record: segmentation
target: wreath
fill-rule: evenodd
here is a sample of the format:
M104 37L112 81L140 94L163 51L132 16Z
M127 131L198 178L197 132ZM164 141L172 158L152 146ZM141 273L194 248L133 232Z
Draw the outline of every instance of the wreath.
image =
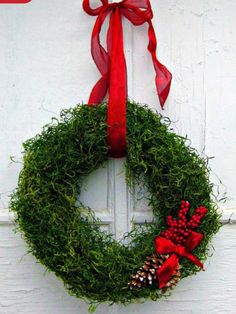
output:
M24 143L24 165L20 174L18 188L12 195L10 208L15 212L18 229L22 232L29 246L29 251L49 270L53 272L61 279L71 294L94 303L106 302L126 304L137 299L149 298L156 300L166 294L181 279L196 273L203 267L202 263L207 257L210 240L220 227L219 216L216 204L212 200L212 185L209 181L209 171L206 160L199 156L197 152L189 146L187 139L171 132L169 120L145 107L129 101L127 105L127 145L126 178L129 186L134 183L145 186L149 192L146 196L153 211L153 222L142 227L136 227L130 232L124 235L129 244L115 241L112 235L100 230L99 223L92 209L77 201L83 179L95 170L104 165L108 161L107 146L107 103L97 107L82 105L62 111L59 120L55 119L43 129L42 133Z
M154 29L151 21L153 14L149 0L126 0L111 3L107 0L101 0L101 5L96 8L91 7L89 0L83 0L83 8L89 15L98 16L92 32L91 49L93 58L101 74L100 78L93 88L87 105L81 105L74 108L62 111L59 120L55 119L43 129L42 133L24 143L24 165L20 174L18 187L12 195L10 207L16 214L16 222L29 246L29 250L38 260L63 281L70 293L91 303L90 312L95 309L94 304L103 302L127 304L137 299L151 299L156 300L167 294L181 279L196 273L203 268L203 262L207 257L210 240L220 227L218 208L212 200L212 185L209 180L209 171L206 160L199 156L197 152L189 146L186 138L177 135L171 131L169 120L143 106L127 100L127 75L123 41L122 16L137 26L148 22L148 49L151 55L156 76L155 81L160 104L163 108L170 89L172 75L164 65L159 62L156 56L157 42ZM101 230L93 210L78 200L84 178L107 162L108 156L118 158L126 156L126 177L128 185L136 184L145 187L148 192L146 197L153 212L153 222L142 227L134 227L132 231L124 235L125 241L116 241L112 235ZM107 37L107 50L101 45L100 34L106 16L110 16ZM108 104L102 103L108 91Z

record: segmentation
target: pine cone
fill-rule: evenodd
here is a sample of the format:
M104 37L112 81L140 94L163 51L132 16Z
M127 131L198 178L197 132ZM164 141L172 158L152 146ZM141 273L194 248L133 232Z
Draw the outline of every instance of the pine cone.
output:
M144 264L136 273L131 275L131 279L128 283L128 285L130 289L139 288L152 285L155 280L157 279L156 276L156 271L164 262L169 256L170 255L162 255L154 253L150 256L147 259L144 263ZM172 288L177 284L180 279L180 267L179 265L176 271L166 285L162 290L164 292L168 289Z

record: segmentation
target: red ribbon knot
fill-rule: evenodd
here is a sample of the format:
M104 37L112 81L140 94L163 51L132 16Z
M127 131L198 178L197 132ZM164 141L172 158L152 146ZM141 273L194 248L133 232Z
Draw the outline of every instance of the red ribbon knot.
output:
M123 43L122 15L134 25L143 25L146 21L149 25L148 34L149 40L148 49L151 55L156 75L156 87L162 109L169 93L172 76L165 66L158 61L156 55L156 51L157 43L154 29L151 20L153 16L151 5L149 0L124 0L121 2L109 3L108 0L100 0L102 5L93 9L90 5L90 0L83 0L83 7L87 14L97 17L92 33L91 46L91 53L95 63L102 76L92 89L88 103L89 106L101 104L109 90L107 118L108 132L107 139L109 156L119 158L124 157L126 153L126 111L127 89L127 74ZM109 25L107 35L107 50L100 44L100 32L105 19L110 14Z
M179 259L182 257L186 258L196 265L203 269L203 265L197 257L193 255L190 251L191 251L203 240L203 235L194 231L189 235L189 236L186 242L185 246L175 244L171 241L167 239L160 236L156 237L154 243L155 241L155 249L158 254L168 254L172 253L170 256L162 265L156 272L157 277L159 282L159 287L164 288L167 283L171 278L177 268L179 263Z

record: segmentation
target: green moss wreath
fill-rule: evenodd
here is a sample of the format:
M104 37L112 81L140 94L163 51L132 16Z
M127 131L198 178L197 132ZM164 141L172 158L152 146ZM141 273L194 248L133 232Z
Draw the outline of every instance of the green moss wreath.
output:
M61 278L71 294L95 303L105 302L126 304L138 299L150 298L154 301L164 295L155 283L151 286L130 290L127 285L131 274L138 269L148 255L154 252L153 240L166 226L166 217L170 215L177 216L181 199L187 199L194 208L201 205L207 207L208 211L197 231L204 233L204 239L193 252L201 261L206 260L209 242L220 226L218 209L211 199L212 185L209 181L209 173L206 160L200 157L196 151L188 146L185 138L177 135L169 130L169 121L146 107L132 102L127 102L127 148L126 177L129 184L134 181L146 186L149 193L149 203L153 211L155 222L140 229L136 228L126 236L130 241L128 246L116 241L110 235L101 231L92 210L82 204L76 205L83 178L108 161L106 141L106 117L107 105L103 104L95 108L82 105L61 112L60 120L53 119L51 124L45 126L42 133L24 143L24 166L19 178L19 184L11 199L11 208L16 214L16 222L35 257L51 271ZM186 259L181 259L181 278L194 274L200 269Z

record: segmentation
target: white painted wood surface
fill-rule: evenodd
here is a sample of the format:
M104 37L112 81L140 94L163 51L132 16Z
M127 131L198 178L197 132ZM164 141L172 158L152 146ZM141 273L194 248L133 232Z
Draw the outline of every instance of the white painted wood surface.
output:
M51 274L44 275L44 269L30 256L23 257L26 252L25 246L19 235L14 234L7 214L9 194L16 186L18 174L22 166L20 162L22 148L21 143L41 131L43 125L49 121L52 116L57 116L61 109L87 100L90 91L98 76L98 72L90 56L90 35L95 19L85 14L81 8L82 1L42 0L34 0L26 5L0 5L0 36L1 40L0 57L0 205L0 314L27 313L34 314L49 313L87 313L87 304L67 295L61 283ZM219 185L219 176L224 184L220 186L221 195L227 190L229 199L222 207L225 211L225 218L229 217L236 207L236 130L236 76L234 72L236 67L236 2L232 0L157 0L153 0L154 22L158 40L158 58L173 72L173 82L170 96L163 114L175 121L174 128L180 134L189 136L194 147L204 154L216 157L210 161L213 171L212 180ZM206 272L182 282L168 301L150 302L140 305L133 305L127 308L101 306L97 313L141 313L145 312L154 313L236 313L236 290L234 261L236 257L236 225L228 225L223 227L214 242L216 251L210 261ZM110 229L118 239L130 228L132 217L139 223L149 218L151 214L146 204L132 199L124 183L123 160L109 162L106 169L100 169L85 180L81 199L95 209L104 222L103 228ZM147 39L147 26L133 27L124 20L125 46L127 58L129 97L147 103L156 110L160 111L154 85L154 73L150 57L146 49ZM11 163L10 156L14 157L20 163ZM94 199L87 197L92 191Z
M1 285L0 294L0 314L7 314L83 314L87 313L87 304L70 296L66 293L62 284L53 274L47 273L41 265L35 263L35 259L30 255L23 256L26 252L25 244L22 239L15 235L10 227L6 226L0 228L0 234L1 238L0 245L1 252L0 265L0 281ZM106 305L99 306L96 313L101 314L107 313L114 314L147 313L154 314L158 313L163 314L170 314L174 313L179 314L214 314L235 313L236 304L235 289L236 268L234 267L235 253L236 234L234 225L226 225L219 233L214 240L215 251L213 256L206 265L206 271L200 273L194 277L182 280L169 299L156 302L149 301L143 304L134 304L127 307L115 306L110 307Z

